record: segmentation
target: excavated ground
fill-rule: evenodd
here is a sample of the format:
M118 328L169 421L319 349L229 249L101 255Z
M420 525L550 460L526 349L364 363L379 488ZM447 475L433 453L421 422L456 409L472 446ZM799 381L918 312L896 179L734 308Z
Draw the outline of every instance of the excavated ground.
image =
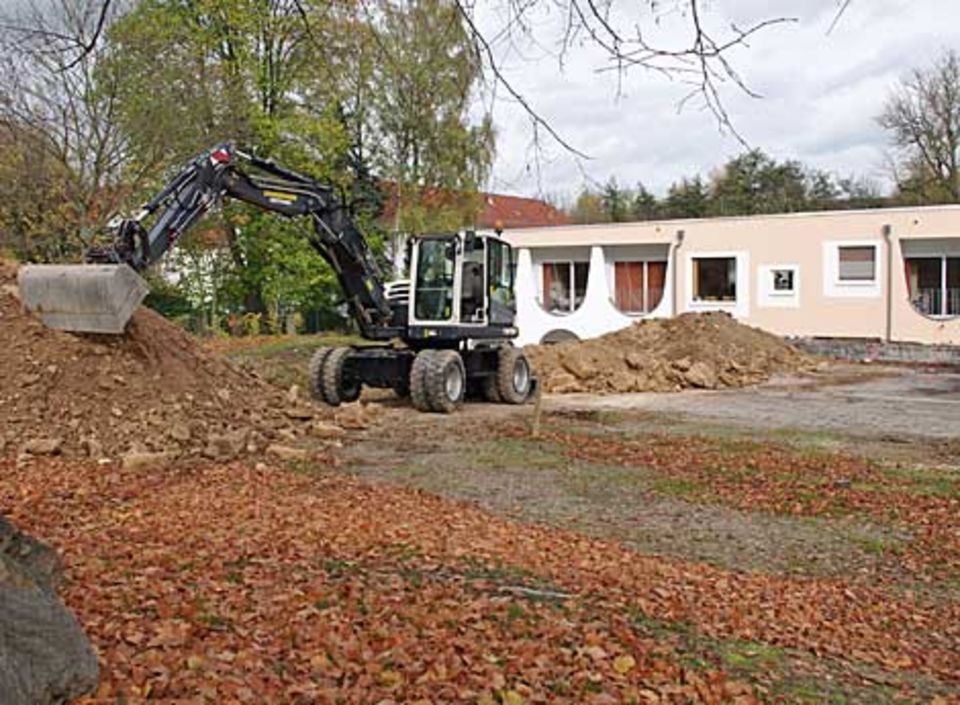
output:
M334 415L330 410L312 405L295 388L284 394L251 372L239 369L218 354L205 350L183 331L147 308L137 311L123 336L79 335L46 329L36 318L23 312L15 291L16 266L0 263L0 362L4 383L0 389L0 451L15 452L24 461L36 455L60 455L122 460L129 464L167 462L204 456L221 460L264 451L294 459L307 456L311 448L331 442L344 433L340 426L362 426L369 410L356 406Z
M685 388L718 388L747 386L767 380L774 374L811 370L819 366L816 360L792 347L776 336L739 323L726 313L711 312L699 314L687 313L672 319L645 320L625 329L592 340L567 342L546 346L531 346L526 349L547 393L611 393L679 390Z

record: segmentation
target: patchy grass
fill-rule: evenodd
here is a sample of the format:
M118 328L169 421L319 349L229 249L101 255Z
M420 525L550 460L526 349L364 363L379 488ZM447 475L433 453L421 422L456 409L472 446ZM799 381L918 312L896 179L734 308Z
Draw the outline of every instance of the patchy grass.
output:
M557 444L529 439L505 438L492 441L484 441L471 452L471 460L478 467L494 470L520 467L531 470L552 469L559 468L569 465L571 461Z
M907 491L915 494L951 498L960 498L960 473L954 470L918 467L881 467L883 474L902 485Z
M951 692L951 685L915 674L890 672L857 663L820 659L802 650L790 649L760 641L718 638L706 635L691 623L658 619L633 611L631 621L638 633L663 645L676 653L685 667L699 672L720 669L739 681L750 683L762 701L806 705L861 703L886 703L903 702L905 692L910 692L917 701L928 701Z
M889 575L900 574L909 582L932 584L960 578L960 518L955 509L959 477L954 471L917 468L892 468L855 455L797 448L736 438L681 437L656 432L624 439L592 433L549 431L545 438L563 447L571 461L637 469L652 477L649 486L656 493L707 506L724 506L747 512L759 512L788 517L814 517L842 522L863 523L886 528L891 535L848 536L849 540L863 553L881 558ZM510 438L522 438L524 431L514 428L504 434Z
M362 340L354 336L338 334L320 334L299 336L262 336L210 341L207 346L219 351L237 364L254 370L268 381L278 386L287 388L295 384L305 388L307 369L312 355L319 347L326 346L332 347L364 344Z
M653 481L651 486L654 491L662 495L684 498L697 497L702 497L705 493L704 488L699 484L687 479L664 477Z

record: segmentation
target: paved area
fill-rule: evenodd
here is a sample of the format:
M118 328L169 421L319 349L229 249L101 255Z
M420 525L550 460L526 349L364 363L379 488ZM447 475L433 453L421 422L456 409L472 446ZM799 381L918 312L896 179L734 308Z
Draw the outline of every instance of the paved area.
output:
M765 428L782 428L851 433L855 435L925 437L942 439L960 437L960 373L902 368L874 368L852 367L839 370L822 379L775 379L764 385L748 389L716 391L692 391L673 394L624 394L607 396L583 395L550 396L545 398L545 407L549 409L576 408L620 410L644 410L677 414Z

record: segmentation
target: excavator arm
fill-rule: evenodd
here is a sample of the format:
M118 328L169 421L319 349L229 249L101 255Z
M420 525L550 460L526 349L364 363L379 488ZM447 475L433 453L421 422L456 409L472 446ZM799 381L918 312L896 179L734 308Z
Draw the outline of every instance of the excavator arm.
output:
M387 298L383 278L364 237L332 189L308 177L239 150L227 142L194 158L134 217L116 221L114 241L108 246L89 249L86 255L87 265L27 265L19 273L20 294L26 308L38 314L49 327L79 332L120 333L149 290L138 275L157 261L213 207L226 199L235 199L285 217L310 219L313 227L306 233L310 243L334 270L349 309L366 339L387 341L403 332L403 311L395 312Z
M121 220L116 225L116 237L112 247L92 249L87 256L88 262L102 264L126 264L140 273L159 259L212 208L225 199L235 199L286 217L310 219L313 227L307 236L311 244L335 271L347 303L364 336L373 339L386 339L396 334L391 325L393 311L387 300L382 277L364 237L332 190L308 177L242 151L228 142L198 156L179 173L133 218ZM148 229L143 223L152 220Z

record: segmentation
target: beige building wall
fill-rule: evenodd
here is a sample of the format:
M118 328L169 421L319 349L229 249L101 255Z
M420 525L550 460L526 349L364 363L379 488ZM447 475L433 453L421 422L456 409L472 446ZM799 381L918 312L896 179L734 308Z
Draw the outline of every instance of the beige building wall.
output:
M672 313L724 309L745 322L782 335L882 339L931 343L960 344L960 318L925 317L910 304L903 254L941 253L960 258L960 206L944 206L748 217L584 226L567 226L506 232L514 246L530 252L532 262L547 261L564 247L591 247L614 253L614 246L662 243L669 246L667 286L672 288ZM693 258L710 256L737 257L737 300L735 304L692 301ZM876 247L876 282L868 284L837 281L837 247L846 245L870 245ZM795 297L776 296L770 291L771 269L792 268L796 287ZM590 277L602 275L592 267ZM529 276L537 277L535 264Z

